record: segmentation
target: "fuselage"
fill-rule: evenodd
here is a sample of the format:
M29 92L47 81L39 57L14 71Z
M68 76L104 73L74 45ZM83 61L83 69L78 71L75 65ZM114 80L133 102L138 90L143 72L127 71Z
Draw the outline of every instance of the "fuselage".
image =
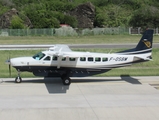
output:
M83 76L87 76L86 73L91 72L99 74L97 73L101 72L105 72L113 68L115 68L127 66L132 64L133 63L139 62L143 61L142 57L145 58L152 55L150 53L134 55L129 55L114 53L110 54L100 53L80 52L73 51L69 52L63 52L62 55L56 55L54 52L50 51L44 51L37 54L32 57L22 57L10 59L10 62L12 66L21 71L26 71L36 73L42 72L40 73L46 73L46 76L51 75L52 72L54 77L56 72L57 76L60 76L61 72L68 71L77 72L73 74L76 74L80 72L80 76L83 71Z

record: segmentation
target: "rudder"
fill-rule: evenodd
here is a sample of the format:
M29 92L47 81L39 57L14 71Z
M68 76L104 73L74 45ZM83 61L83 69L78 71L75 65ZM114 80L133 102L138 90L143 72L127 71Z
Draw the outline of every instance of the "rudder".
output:
M153 30L149 29L147 30L143 33L143 35L135 49L135 51L144 50L152 48L153 36Z

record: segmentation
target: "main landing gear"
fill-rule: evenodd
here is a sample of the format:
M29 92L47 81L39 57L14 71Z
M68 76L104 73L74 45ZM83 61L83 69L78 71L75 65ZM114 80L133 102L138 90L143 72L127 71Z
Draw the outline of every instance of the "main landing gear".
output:
M63 75L61 78L64 85L70 85L71 84L71 80L67 75Z
M22 78L20 76L20 70L18 70L18 75L15 79L15 83L21 83L22 82Z

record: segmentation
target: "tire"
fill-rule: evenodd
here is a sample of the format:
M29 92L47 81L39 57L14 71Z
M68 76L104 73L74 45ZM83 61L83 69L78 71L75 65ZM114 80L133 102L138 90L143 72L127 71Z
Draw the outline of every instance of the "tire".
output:
M62 80L64 85L70 85L71 83L71 79L68 77L64 78L66 79L63 78Z
M15 79L15 83L21 83L22 81L21 77L16 77Z

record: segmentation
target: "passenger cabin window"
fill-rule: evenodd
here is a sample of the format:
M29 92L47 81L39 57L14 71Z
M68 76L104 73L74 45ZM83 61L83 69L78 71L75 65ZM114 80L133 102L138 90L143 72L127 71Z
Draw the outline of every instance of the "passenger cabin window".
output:
M101 58L100 57L96 57L95 60L96 62L100 62L101 60Z
M80 57L80 61L86 61L86 58L84 57Z
M105 58L102 58L103 63L104 62L108 61L108 58L104 57Z
M50 56L48 56L43 60L48 61L52 60L51 59Z
M69 58L70 61L75 61L75 58Z
M41 60L45 55L45 54L41 52L37 54L32 57L36 60Z
M57 56L53 56L52 60L55 61L57 61Z
M66 61L66 57L64 57L63 56L62 61Z
M93 62L93 57L88 57L88 61Z

